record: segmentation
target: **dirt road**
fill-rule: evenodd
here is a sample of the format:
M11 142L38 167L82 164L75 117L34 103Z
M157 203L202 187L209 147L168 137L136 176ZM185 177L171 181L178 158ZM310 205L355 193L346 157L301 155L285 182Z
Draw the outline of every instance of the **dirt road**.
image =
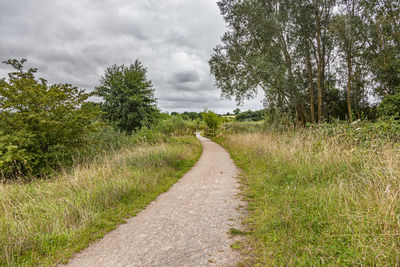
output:
M161 195L144 210L134 217L130 218L127 222L108 234L101 240L93 244L70 260L68 266L209 266L234 266L238 259L238 254L229 247L235 241L230 238L229 231L231 227L237 227L240 220L240 215L237 208L240 204L238 185L236 178L237 170L229 155L221 146L202 137L198 136L203 146L203 154L195 166L186 174L167 192Z

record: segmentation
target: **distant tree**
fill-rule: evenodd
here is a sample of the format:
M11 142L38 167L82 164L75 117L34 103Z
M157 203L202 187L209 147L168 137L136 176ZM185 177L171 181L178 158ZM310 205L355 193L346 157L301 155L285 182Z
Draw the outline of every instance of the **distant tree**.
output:
M157 101L154 95L154 89L151 81L147 79L147 70L138 59L130 66L120 65L122 66L113 65L107 68L100 81L100 86L95 88L95 93L103 98L104 102L101 109L105 112L105 118L118 128L129 133L139 129L144 126L149 126L154 123L159 113L157 106Z
M233 114L237 115L238 114L242 111L238 108L237 108L233 110Z
M238 121L260 121L264 119L264 110L260 110L254 111L249 110L244 112L243 112L237 115L236 115L235 119Z
M68 84L58 84L48 85L46 80L42 78L36 79L34 75L37 70L30 67L27 71L22 67L26 59L18 60L13 59L5 62L16 70L8 74L8 79L0 79L0 169L3 175L8 176L17 174L32 175L42 174L59 165L62 160L71 159L74 150L83 148L87 143L90 133L98 130L98 124L95 119L100 112L97 106L85 102L91 95Z
M159 114L159 119L163 120L164 119L169 119L170 117L169 113L167 112L163 112Z
M176 116L180 114L177 112L171 112L171 116Z

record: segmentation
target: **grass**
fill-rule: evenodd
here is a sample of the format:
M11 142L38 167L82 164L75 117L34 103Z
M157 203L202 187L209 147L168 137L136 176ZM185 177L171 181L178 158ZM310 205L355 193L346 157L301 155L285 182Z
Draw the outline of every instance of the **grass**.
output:
M153 144L144 144L127 147L113 153L105 155L93 162L78 166L72 170L61 174L48 180L37 180L27 184L15 182L6 184L0 184L0 265L18 266L23 265L54 265L60 262L66 262L76 252L84 248L91 242L104 236L104 234L114 229L128 217L134 215L172 185L190 168L194 165L201 153L201 146L197 139L191 136L170 138L164 142Z
M219 138L218 142L228 149L236 163L242 170L241 176L248 205L249 214L245 222L251 231L247 238L247 246L241 246L242 250L252 255L244 265L255 266L304 266L337 265L398 266L400 261L400 159L399 144L388 142L383 144L363 146L334 135L329 137L305 130L294 130L285 132L253 133L232 134Z

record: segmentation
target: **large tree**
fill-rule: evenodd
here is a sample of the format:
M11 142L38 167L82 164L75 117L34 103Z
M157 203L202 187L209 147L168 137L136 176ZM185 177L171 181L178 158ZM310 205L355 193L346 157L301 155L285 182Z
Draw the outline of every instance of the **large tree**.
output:
M154 95L154 89L151 81L147 79L147 70L138 59L130 66L120 65L113 65L107 68L100 81L100 86L95 88L95 93L103 98L102 109L105 113L105 117L118 128L123 131L130 133L144 126L150 126L155 120L159 113L157 106L157 101Z
M317 78L318 106L318 121L322 120L323 97L326 80L326 67L330 57L331 49L331 42L328 32L329 20L335 1L310 1L276 0L272 1L262 0L220 0L219 4L222 14L228 25L228 30L222 38L222 45L217 46L210 61L211 72L215 77L217 86L221 88L223 95L228 96L235 96L237 101L252 97L258 88L263 89L266 97L266 103L271 110L277 108L290 113L292 117L304 123L308 119L314 121L314 72ZM310 93L310 106L311 112L307 112L306 97ZM309 86L304 85L303 76L308 76ZM317 66L315 70L312 66L314 62Z
M368 113L368 91L374 91L379 98L400 92L400 6L399 1L379 0L240 0L220 0L218 4L229 29L222 37L222 44L217 46L209 62L211 72L215 78L216 84L222 91L223 96L236 98L239 103L254 96L259 88L265 92L265 103L269 113L268 117L289 118L301 124L328 121L334 118L353 120L353 113L360 118L362 113Z

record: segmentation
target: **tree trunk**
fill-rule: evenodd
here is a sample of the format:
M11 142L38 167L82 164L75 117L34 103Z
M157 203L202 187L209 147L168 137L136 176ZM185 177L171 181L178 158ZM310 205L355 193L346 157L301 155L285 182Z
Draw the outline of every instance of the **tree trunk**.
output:
M352 56L351 52L351 48L350 47L348 48L347 59L348 70L347 85L347 101L348 115L349 121L351 124L352 120L352 116L351 101L351 84L352 66L352 60L351 56Z
M311 119L311 123L315 123L314 97L314 85L313 81L312 68L310 56L309 51L307 53L307 61L308 77L310 89L310 105Z
M323 94L322 75L322 61L323 61L321 53L321 31L320 16L318 11L316 11L317 29L317 53L318 57L317 64L317 76L318 96L318 123L322 123L322 100Z

